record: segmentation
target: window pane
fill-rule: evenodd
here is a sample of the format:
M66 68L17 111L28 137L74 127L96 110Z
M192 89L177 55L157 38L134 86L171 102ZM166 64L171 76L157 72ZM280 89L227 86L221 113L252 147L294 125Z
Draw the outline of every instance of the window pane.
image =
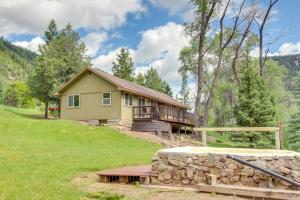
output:
M111 103L111 94L109 93L103 93L102 97L103 97L102 103L104 104L102 105L110 105Z
M79 95L74 95L74 107L79 107Z
M110 99L106 98L104 99L103 100L103 104L106 105L110 105Z
M129 105L132 105L132 95L129 95Z
M74 101L73 96L68 96L68 107L73 107L73 105Z
M103 98L110 98L110 93L103 93Z

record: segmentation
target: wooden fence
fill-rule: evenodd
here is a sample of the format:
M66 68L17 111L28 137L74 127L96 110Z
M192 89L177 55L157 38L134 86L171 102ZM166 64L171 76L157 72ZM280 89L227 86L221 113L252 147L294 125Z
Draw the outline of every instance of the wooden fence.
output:
M274 132L275 134L275 148L277 149L281 149L282 141L281 142L282 134L282 126L280 125L277 127L217 127L213 128L203 127L199 127L193 128L193 132L201 132L201 136L202 140L204 146L207 146L207 139L206 132L212 131L215 132L258 132Z

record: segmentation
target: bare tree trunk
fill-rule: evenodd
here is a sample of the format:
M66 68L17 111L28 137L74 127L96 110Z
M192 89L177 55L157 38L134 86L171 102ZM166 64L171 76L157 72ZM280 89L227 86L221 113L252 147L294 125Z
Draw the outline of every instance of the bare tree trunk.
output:
M204 51L204 47L205 37L208 29L209 23L213 15L215 7L219 1L220 0L214 0L211 5L207 13L202 12L201 17L201 21L200 26L201 26L199 34L198 56L197 77L197 90L195 106L195 113L194 111L195 123L196 127L197 127L201 126L200 121L201 99L204 80L203 81L204 75L204 70L203 61L205 54L206 53L208 49Z
M264 70L265 60L266 62L267 56L268 51L267 49L265 54L264 51L264 45L263 43L264 39L264 35L263 33L266 22L267 22L270 15L271 10L274 5L279 1L277 0L269 0L269 4L266 12L263 17L261 25L258 21L260 20L256 20L256 22L258 26L259 30L259 58L260 72L260 76L263 76Z
M45 102L45 109L44 118L47 119L48 119L48 102L49 101Z

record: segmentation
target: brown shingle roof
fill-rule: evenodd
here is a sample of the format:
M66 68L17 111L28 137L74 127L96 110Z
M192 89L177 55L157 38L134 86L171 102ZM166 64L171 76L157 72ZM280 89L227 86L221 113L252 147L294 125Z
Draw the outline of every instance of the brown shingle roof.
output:
M184 108L187 108L187 106L181 103L175 99L166 94L157 91L137 84L133 82L128 81L112 75L99 69L88 67L86 68L80 72L80 74L87 70L94 72L94 73L112 83L117 86L119 90L129 92L146 97L154 99L161 102ZM70 84L74 82L77 78L79 74L76 76L64 85L58 90L58 93L61 93L64 89L66 87Z

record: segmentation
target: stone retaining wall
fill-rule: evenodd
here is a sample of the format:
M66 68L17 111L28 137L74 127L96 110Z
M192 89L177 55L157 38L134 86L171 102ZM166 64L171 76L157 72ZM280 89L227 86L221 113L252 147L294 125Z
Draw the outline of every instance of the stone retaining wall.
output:
M219 184L250 186L267 188L296 189L296 188L285 182L274 178L250 167L246 166L227 158L223 155L211 153L204 153L194 154L175 152L158 151L158 152L153 159L152 164L151 183L154 184L178 186L204 184L209 184L213 181ZM300 155L279 156L273 155L275 156L243 156L242 159L264 168L268 168L285 176L293 179L298 182L300 182Z

